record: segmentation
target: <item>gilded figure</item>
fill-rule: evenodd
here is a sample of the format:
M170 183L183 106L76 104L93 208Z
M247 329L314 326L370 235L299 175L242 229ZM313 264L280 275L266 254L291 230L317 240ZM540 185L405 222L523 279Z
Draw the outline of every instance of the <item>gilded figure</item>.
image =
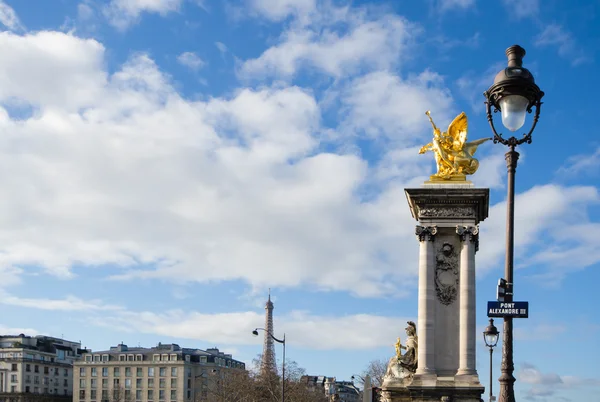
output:
M473 157L479 145L491 139L492 138L484 138L467 142L467 134L468 122L466 114L463 112L456 117L449 126L447 132L442 132L435 124L430 115L430 111L425 112L433 127L433 138L431 142L422 147L419 151L420 155L429 151L433 151L437 167L437 173L431 176L431 181L466 181L466 175L471 175L475 173L479 166L479 161Z

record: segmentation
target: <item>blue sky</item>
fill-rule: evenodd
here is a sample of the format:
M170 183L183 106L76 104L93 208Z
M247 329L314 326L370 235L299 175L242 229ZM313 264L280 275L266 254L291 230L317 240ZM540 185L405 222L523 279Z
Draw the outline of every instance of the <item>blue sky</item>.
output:
M286 332L289 356L310 373L346 379L361 372L370 360L390 357L408 319L415 320L418 245L403 188L419 186L434 170L433 158L416 153L432 134L425 110L443 128L462 110L468 114L470 139L489 137L482 95L506 61L504 50L515 42L528 50L524 62L546 94L532 145L521 146L517 182L515 299L530 301L530 318L516 321L515 357L518 399L537 401L595 401L600 390L600 370L593 356L600 356L600 321L593 298L600 280L600 195L597 188L600 146L595 129L600 4L596 1L521 1L431 0L425 1L211 0L0 0L0 206L0 332L61 335L98 351L121 342L151 346L161 341L202 348L216 346L249 363L261 350L261 342L249 333L263 322L267 289L273 289L276 336ZM487 143L479 148L480 170L471 178L477 186L491 188L490 217L481 224L480 250L477 255L478 333L486 326L485 303L495 297L495 283L503 274L506 177L503 146ZM479 376L487 387L488 355L481 338L478 351ZM498 378L498 350L494 367Z

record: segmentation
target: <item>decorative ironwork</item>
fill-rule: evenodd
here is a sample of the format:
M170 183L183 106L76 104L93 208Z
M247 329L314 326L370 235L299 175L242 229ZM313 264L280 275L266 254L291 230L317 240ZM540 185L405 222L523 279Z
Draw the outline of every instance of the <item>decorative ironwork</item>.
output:
M270 290L269 292L268 300L265 306L266 313L265 320L265 325L263 351L261 365L261 374L265 376L277 372L275 353L274 341L270 334L273 334L273 312L274 306L270 298Z

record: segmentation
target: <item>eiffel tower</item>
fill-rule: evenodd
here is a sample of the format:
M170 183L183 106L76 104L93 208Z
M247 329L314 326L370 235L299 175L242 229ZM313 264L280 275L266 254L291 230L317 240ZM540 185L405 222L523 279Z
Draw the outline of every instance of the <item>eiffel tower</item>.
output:
M275 356L274 341L271 335L273 334L273 312L274 306L270 298L270 288L269 293L268 300L265 306L266 313L265 320L265 325L263 350L261 366L261 373L264 377L277 372L276 361Z

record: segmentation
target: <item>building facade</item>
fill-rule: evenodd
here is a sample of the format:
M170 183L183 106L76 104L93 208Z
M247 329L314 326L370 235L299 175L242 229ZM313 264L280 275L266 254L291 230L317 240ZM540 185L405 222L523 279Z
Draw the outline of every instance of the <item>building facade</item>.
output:
M306 375L301 377L301 382L305 383L309 389L312 389L318 392L322 392L329 400L334 400L342 402L359 402L361 398L361 393L352 381L337 381L335 377L319 376L312 376Z
M160 402L210 401L211 384L219 380L222 370L231 369L245 369L245 363L233 359L231 355L220 352L216 347L206 350L182 348L175 344L159 344L154 348L133 347L120 344L106 351L90 352L74 365L74 391L73 402Z
M28 336L21 334L16 336L10 335L0 336L0 402L19 400L51 400L70 399L73 393L73 364L82 357L81 343L47 336Z

